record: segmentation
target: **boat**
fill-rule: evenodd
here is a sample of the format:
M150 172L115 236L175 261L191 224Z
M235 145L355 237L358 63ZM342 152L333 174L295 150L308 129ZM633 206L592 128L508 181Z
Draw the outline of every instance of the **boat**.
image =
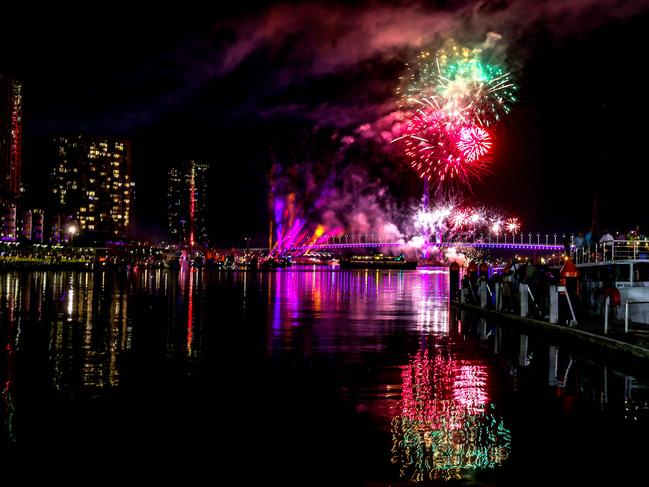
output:
M619 303L612 303L616 318L624 320L628 311L628 320L640 324L649 324L649 241L643 240L636 240L628 241L616 240L573 248L571 257L580 273L579 277L583 291L582 297L592 314L602 314L605 289L610 288L616 289L619 297Z
M388 256L381 254L375 254L373 255L360 256L354 255L349 258L340 260L340 267L343 269L414 269L417 267L417 261L408 261L403 254L396 256Z
M261 269L266 269L283 268L288 267L292 264L290 259L286 257L278 257L270 256L259 260L258 263L258 267Z

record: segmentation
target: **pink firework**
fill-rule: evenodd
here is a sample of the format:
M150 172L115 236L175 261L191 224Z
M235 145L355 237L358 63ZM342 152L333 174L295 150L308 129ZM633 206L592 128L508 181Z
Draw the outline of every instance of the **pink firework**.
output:
M488 170L488 161L485 157L491 144L488 132L470 122L462 112L451 110L431 109L420 109L413 113L405 124L404 134L396 140L402 140L405 154L410 160L410 165L419 173L420 177L436 181L438 185L455 180L467 184L474 179L480 179Z
M513 217L511 218L510 218L506 221L506 225L507 231L513 235L517 234L520 231L521 225L518 219Z
M458 148L467 161L474 162L478 161L484 157L490 152L492 145L490 134L483 128L478 126L465 126L460 129L459 136L457 143Z

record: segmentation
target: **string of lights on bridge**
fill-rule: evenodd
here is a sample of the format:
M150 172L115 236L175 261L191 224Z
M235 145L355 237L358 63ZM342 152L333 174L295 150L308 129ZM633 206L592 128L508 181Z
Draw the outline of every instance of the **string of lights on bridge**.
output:
M540 250L558 251L564 248L563 244L556 243L560 237L562 243L565 238L566 234L558 234L522 233L518 235L494 235L475 235L471 238L458 239L441 242L432 242L424 243L423 246L429 248L440 247L468 246L478 248L505 249ZM380 234L360 234L341 234L327 238L326 242L318 244L294 246L292 250L317 250L356 248L383 248L406 247L410 245L411 237L405 236L396 241Z

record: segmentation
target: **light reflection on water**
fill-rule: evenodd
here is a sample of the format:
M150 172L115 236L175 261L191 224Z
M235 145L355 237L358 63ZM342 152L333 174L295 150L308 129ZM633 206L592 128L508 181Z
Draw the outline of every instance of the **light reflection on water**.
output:
M429 353L429 348L417 352L402 373L402 389L401 414L393 419L392 426L393 438L392 461L400 466L400 475L414 481L429 479L460 479L462 470L492 468L501 464L508 457L511 440L509 431L500 417L493 412L494 406L489 400L487 367L479 362L456 358L450 349L443 350L438 342Z
M384 347L383 338L399 331L439 334L447 333L449 324L446 285L447 274L442 271L420 271L416 273L369 270L342 272L304 272L286 271L270 274L268 291L269 317L273 331L272 350L287 350L294 346L290 339L291 329L306 324L317 323L318 346L331 349L332 353L344 353L347 362L360 358L359 353L372 350L379 353Z
M132 329L129 323L128 299L129 288L113 280L110 288L106 288L106 276L72 272L66 273L35 272L26 274L10 273L5 275L0 288L3 316L2 323L8 345L20 349L23 327L31 327L42 321L47 323L52 386L61 391L77 391L79 387L86 389L118 388L120 374L118 361L121 353L129 348Z
M145 270L118 273L44 272L0 274L0 376L2 387L2 443L20 442L22 437L39 440L38 430L25 434L32 420L27 405L34 394L43 401L82 401L86 398L119 398L128 410L135 396L131 393L151 381L165 390L169 382L191 392L191 378L203 377L210 388L224 374L263 405L289 411L297 398L313 411L304 417L288 416L283 420L295 422L295 430L318 428L318 418L331 412L318 404L324 399L351 406L352 418L333 416L332 423L346 424L329 441L332 450L340 443L356 441L366 453L363 474L376 481L448 481L510 466L517 445L538 433L530 420L518 412L543 400L559 408L559 417L596 410L626 421L646 424L648 394L644 381L583 359L558 346L546 344L480 320L457 320L448 307L448 274L439 268L413 271L335 271L310 268L280 270L276 272L213 272L184 268L177 271ZM239 365L246 360L259 365L271 395L257 397L249 374ZM311 396L304 396L299 389L283 398L272 384L287 377L288 391L305 378L313 382ZM352 439L347 426L359 422L367 426ZM171 414L164 421L184 425L185 419ZM521 423L534 431L521 434ZM120 432L128 441L129 428ZM324 387L333 382L335 391Z

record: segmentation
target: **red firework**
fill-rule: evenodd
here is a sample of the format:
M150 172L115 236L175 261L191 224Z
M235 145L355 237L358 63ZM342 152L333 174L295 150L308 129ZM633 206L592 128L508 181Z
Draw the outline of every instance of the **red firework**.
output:
M483 128L475 125L462 112L438 109L419 109L406 121L404 134L398 139L403 141L404 151L410 162L411 167L419 173L420 177L437 181L438 186L454 180L466 184L475 179L479 179L490 170L488 155L492 144L489 133Z

